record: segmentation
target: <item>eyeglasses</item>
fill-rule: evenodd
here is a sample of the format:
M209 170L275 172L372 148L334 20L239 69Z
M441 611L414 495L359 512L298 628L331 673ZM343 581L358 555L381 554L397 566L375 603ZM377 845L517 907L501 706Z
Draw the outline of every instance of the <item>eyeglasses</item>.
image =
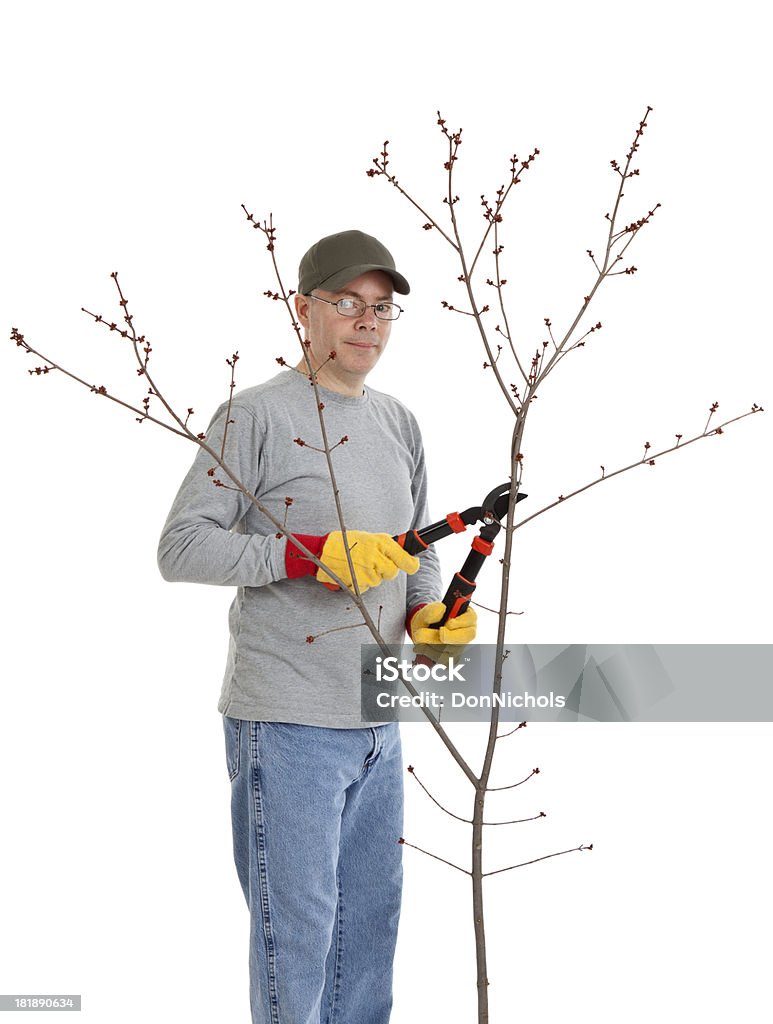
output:
M380 302L376 304L368 304L361 300L347 297L335 301L327 300L319 296L312 294L308 297L334 305L340 315L351 318L361 317L368 308L372 308L376 317L383 320L392 321L398 319L403 309L394 302Z

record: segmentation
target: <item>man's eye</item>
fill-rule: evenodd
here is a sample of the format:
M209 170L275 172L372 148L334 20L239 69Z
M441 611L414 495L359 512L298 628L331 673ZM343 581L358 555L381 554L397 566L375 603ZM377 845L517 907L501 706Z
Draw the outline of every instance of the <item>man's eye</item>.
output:
M355 300L345 298L340 300L338 304L340 309L349 311L356 308L356 304Z
M379 303L374 306L376 313L382 313L388 311L391 307L391 303Z

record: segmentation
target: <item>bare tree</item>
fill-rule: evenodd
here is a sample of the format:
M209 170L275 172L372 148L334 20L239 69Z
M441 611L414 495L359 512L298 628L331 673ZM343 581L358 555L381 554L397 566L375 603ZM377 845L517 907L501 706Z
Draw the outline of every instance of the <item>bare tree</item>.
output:
M606 227L599 258L590 248L586 251L594 270L589 288L578 303L575 314L566 325L556 330L549 316L544 318L544 335L530 351L519 351L512 326L513 317L504 297L507 280L503 275L501 226L505 204L539 154L536 148L524 159L512 156L507 180L497 188L493 198L480 197L485 226L479 238L470 245L462 236L455 208L461 200L455 188L454 171L462 141L462 130L451 131L439 111L437 122L445 143L445 217L433 215L403 187L391 167L387 140L366 174L385 179L421 216L423 230L438 233L457 256L460 271L458 279L465 293L464 309L443 298L442 309L470 319L486 354L483 369L490 371L513 416L510 471L512 484L505 528L505 549L502 564L495 662L492 693L501 694L504 661L509 653L505 647L515 531L550 509L600 483L641 465L655 466L657 459L706 437L721 435L729 424L763 410L754 402L751 409L717 425L714 420L719 402L711 402L704 428L687 439L676 433L675 443L655 452L647 441L639 458L609 472L602 464L601 475L515 522L515 512L522 481L526 424L531 404L543 390L548 377L569 354L586 345L603 324L590 322L589 311L602 285L611 277L635 275L637 267L625 259L640 231L651 223L660 203L630 220L622 216L624 189L640 172L634 161L652 109L648 106L623 161L609 161L618 185L605 215ZM479 1024L489 1022L483 878L525 865L516 864L493 871L483 871L483 840L485 826L517 822L488 822L483 818L494 756L499 734L500 707L493 703L482 767L473 782L475 790L471 820L472 842L470 875L476 945ZM493 298L481 299L481 289L488 289ZM493 330L489 325L492 315L496 322ZM591 850L591 844L573 849Z
M485 228L473 246L463 242L455 209L460 200L454 188L454 169L462 139L462 131L452 132L438 113L438 123L446 148L444 167L446 175L445 218L431 216L401 185L391 169L387 142L367 173L372 177L382 177L421 213L424 230L437 232L458 256L466 308L441 300L445 311L468 318L485 351L484 370L490 371L513 416L509 471L512 484L504 528L505 546L502 564L494 677L491 684L491 694L501 694L504 662L514 532L548 510L602 482L641 465L655 466L657 459L704 438L721 434L730 423L763 410L759 405L716 425L717 401L710 404L705 426L688 438L675 434L675 443L655 452L647 441L641 456L608 472L602 465L600 475L516 522L515 512L523 474L525 428L529 408L551 372L569 353L584 346L602 326L600 321L589 326L589 308L607 277L635 274L636 265L623 265L625 255L640 231L652 221L659 203L634 220L622 220L621 209L625 184L640 172L633 164L650 112L648 107L623 162L610 161L618 183L612 202L600 258L586 250L596 272L571 321L560 331L545 317L544 335L531 352L519 352L511 327L512 313L507 310L500 235L505 203L540 153L536 148L524 161L512 156L508 180L497 189L493 200L480 196ZM33 346L17 328L11 329L11 341L43 362L27 372L40 377L58 371L97 396L105 397L133 413L139 425L149 421L204 449L213 462L208 472L215 487L237 489L271 522L280 536L292 536L288 525L271 514L224 460L229 414L219 449L189 425L194 409L178 412L149 369L152 345L138 330L116 272L112 273L121 313L117 320L84 310L98 326L116 334L130 349L144 394L139 401L124 399L68 369ZM497 740L511 733L499 733L499 708L493 704L481 769L477 772L457 748L439 718L426 706L421 710L472 787L473 804L470 818L449 812L420 781L412 765L407 770L441 809L471 826L471 864L468 869L426 850L420 851L470 876L475 938L479 1024L489 1022L487 956L482 880L487 877L572 852L592 850L592 844L582 844L488 872L483 869L484 828L543 818L543 811L529 819L485 821L485 801L490 792L515 788L539 773L539 768L507 786L491 787L490 779ZM276 256L276 230L271 216L259 221L243 206L248 222L263 235L276 279L275 288L264 291L267 299L284 304L303 356L318 414L323 444L318 450L326 461L353 582L352 589L296 539L299 549L348 591L368 631L384 652L390 652L359 593L346 535L346 522L336 479L333 452L349 438L329 439L316 375L322 366L314 366L291 304L292 290L285 287ZM229 404L235 388L235 368L240 355L236 351L226 361L230 369ZM489 302L480 300L480 288L491 289ZM409 680L402 680L412 697L419 695ZM487 326L492 317L492 301L497 311L493 330ZM286 509L292 505L292 496L286 497ZM401 837L400 843L419 849Z

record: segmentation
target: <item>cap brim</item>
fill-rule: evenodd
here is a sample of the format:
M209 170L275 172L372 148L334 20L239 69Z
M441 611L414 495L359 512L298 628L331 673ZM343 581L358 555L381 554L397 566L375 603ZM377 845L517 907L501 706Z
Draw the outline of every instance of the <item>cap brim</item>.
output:
M337 272L315 286L330 291L336 291L351 281L363 274L372 271L382 271L392 278L394 285L394 289L398 294L406 295L410 293L410 286L405 278L394 269L381 265L367 264L348 267Z

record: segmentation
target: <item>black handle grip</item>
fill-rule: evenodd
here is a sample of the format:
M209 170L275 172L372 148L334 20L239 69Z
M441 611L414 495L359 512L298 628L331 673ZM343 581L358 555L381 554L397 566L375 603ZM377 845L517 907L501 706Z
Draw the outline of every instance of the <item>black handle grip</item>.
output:
M424 551L428 547L428 543L422 540L416 530L392 537L408 554L417 555Z

